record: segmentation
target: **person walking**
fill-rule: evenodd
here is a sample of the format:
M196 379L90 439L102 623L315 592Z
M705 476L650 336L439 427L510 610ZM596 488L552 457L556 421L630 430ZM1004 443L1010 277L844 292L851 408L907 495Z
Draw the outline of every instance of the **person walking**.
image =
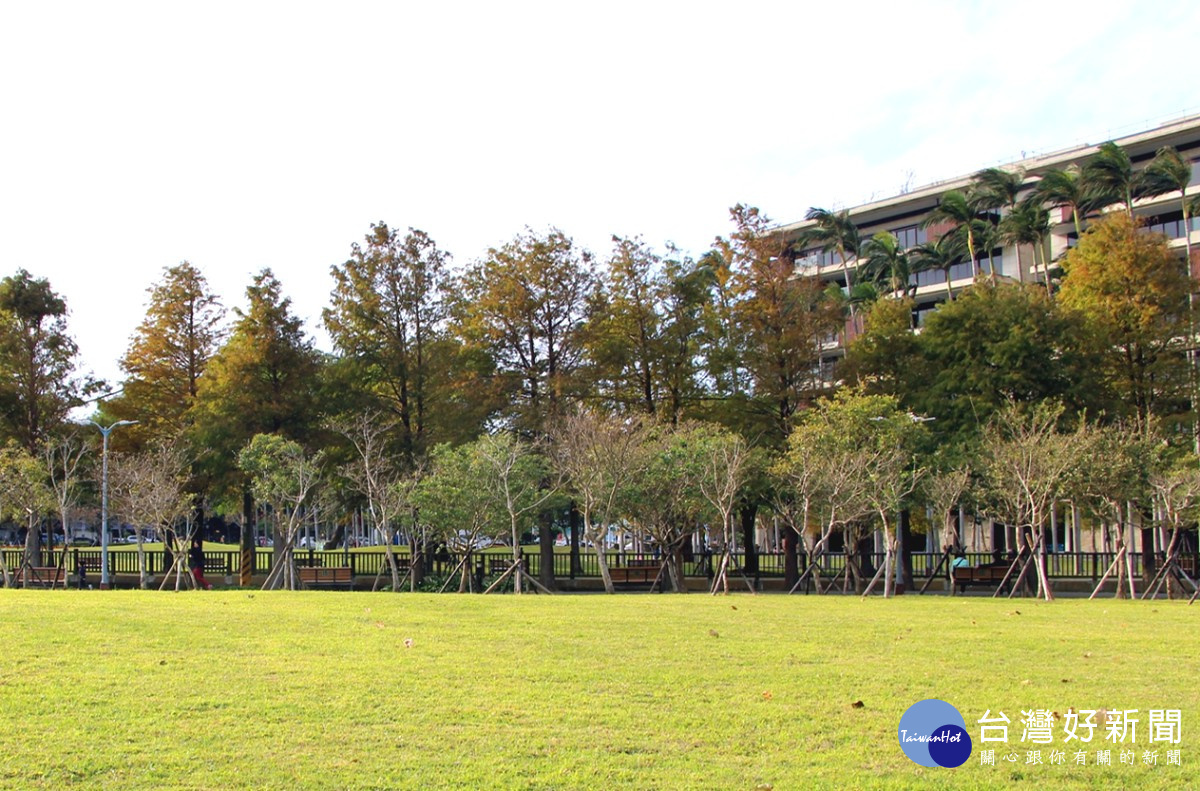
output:
M205 578L203 574L204 568L204 556L201 542L197 540L193 540L188 554L190 571L198 586L206 590L212 590L212 585Z

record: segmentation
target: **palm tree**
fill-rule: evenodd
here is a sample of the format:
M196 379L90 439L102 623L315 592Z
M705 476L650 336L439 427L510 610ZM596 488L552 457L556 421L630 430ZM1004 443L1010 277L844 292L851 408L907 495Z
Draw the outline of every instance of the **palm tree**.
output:
M948 300L953 300L950 273L951 268L962 261L963 255L967 252L963 237L957 234L950 233L942 236L934 242L928 242L917 246L910 251L914 271L941 270L945 275Z
M1018 273L1022 272L1020 253L1020 245L1025 244L1032 245L1035 267L1041 266L1048 295L1051 293L1048 257L1045 248L1045 241L1050 232L1051 226L1048 212L1036 195L1030 195L1027 199L1019 203L1001 222L999 227L1000 237L1005 243L1015 245L1017 253Z
M1186 192L1191 180L1191 163L1180 155L1174 147L1168 146L1159 149L1156 155L1143 172L1143 181L1146 194L1159 195L1177 191L1180 195L1188 273L1191 277L1190 207Z
M895 234L887 231L882 231L875 234L863 244L862 251L863 258L860 267L860 274L872 282L880 284L887 282L893 295L901 296L908 292L911 269L908 254L901 246Z
M978 171L972 178L972 195L975 208L986 211L1002 208L1012 210L1016 208L1019 193L1025 182L1025 170L1018 168L1014 172L994 167Z
M849 294L853 285L850 273L849 261L852 256L856 261L860 253L861 240L858 229L850 218L848 210L834 211L813 207L805 215L806 220L812 221L816 224L802 232L797 239L796 246L802 249L816 245L824 252L836 252L842 267L846 283L846 293ZM854 314L853 304L850 313Z
M921 223L922 229L945 221L955 224L955 233L942 235L961 235L972 263L973 274L979 274L978 260L975 241L985 223L979 217L979 212L975 203L960 191L952 190L943 195L938 205Z
M1139 198L1162 194L1170 190L1147 175L1146 171L1134 171L1131 161L1126 151L1111 141L1099 145L1098 154L1084 165L1083 175L1094 201L1100 206L1121 202L1129 216L1133 217L1133 201Z
M1054 208L1070 207L1077 238L1082 234L1081 217L1098 207L1087 181L1078 165L1073 164L1064 169L1049 169L1042 174L1032 193L1040 203L1049 205Z

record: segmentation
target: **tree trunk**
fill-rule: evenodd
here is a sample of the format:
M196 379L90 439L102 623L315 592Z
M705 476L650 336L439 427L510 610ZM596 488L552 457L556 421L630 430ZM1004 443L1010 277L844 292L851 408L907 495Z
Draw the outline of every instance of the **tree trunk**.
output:
M389 531L385 538L386 542L385 551L390 570L392 581L392 592L399 592L400 586L400 578L397 557L394 551L394 545L395 531Z
M42 566L42 551L40 533L33 517L29 517L25 543L24 564L31 566ZM28 587L29 574L22 574L23 586Z
M572 502L569 511L570 547L570 573L572 578L582 575L580 533L581 535L582 521L576 503Z
M143 590L148 589L149 582L147 568L147 557L144 544L142 530L138 529L136 533L138 558L139 582L139 588Z
M551 590L555 590L555 538L553 525L554 521L554 515L552 511L547 511L542 517L542 526L539 532L539 549L540 565L538 579L543 586Z
M1154 528L1141 527L1140 530L1142 548L1143 584L1147 586L1155 573L1156 569L1156 556L1154 550Z
M682 550L681 546L668 547L666 558L667 568L673 590L678 593L684 593L688 592L683 565Z
M759 572L758 551L756 540L756 519L758 507L757 502L743 506L739 511L739 515L744 553L743 572L749 576L757 576Z
M255 548L255 507L253 497L248 487L243 492L241 534L241 560L239 570L239 584L243 587L247 587L251 584L254 568Z
M914 589L912 562L913 542L911 530L911 514L909 509L905 508L899 512L897 525L903 589L897 592L902 593Z
M799 535L790 524L785 524L782 537L784 560L785 587L790 590L795 586L799 579L798 548Z

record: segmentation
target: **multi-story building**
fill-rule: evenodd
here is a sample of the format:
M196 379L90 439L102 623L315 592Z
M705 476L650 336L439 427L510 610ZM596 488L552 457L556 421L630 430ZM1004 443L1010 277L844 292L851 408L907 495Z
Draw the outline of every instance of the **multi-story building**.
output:
M943 224L923 227L924 222L948 191L965 191L971 186L973 174L936 183L849 209L849 215L864 241L880 230L893 233L904 249L935 239L951 226ZM1172 146L1192 164L1192 180L1188 192L1189 199L1200 193L1200 114L1165 123L1155 128L1113 140L1128 153L1135 170L1146 165L1161 147ZM1030 246L1008 244L977 251L979 271L1016 281L1043 281L1047 275ZM1134 212L1147 230L1164 233L1182 257L1185 244L1180 192L1174 192L1138 200L1134 204ZM1034 189L1043 172L1085 164L1098 151L1098 145L1082 145L1002 165L1001 169L1024 174L1022 197ZM909 282L915 301L915 326L921 326L927 313L947 297L946 274L940 270L930 270L911 275ZM798 274L815 274L828 282L846 286L845 269L837 253L813 247L794 251ZM1070 208L1057 207L1050 210L1051 229L1039 259L1053 264L1078 237ZM974 279L973 262L966 260L950 269L949 291L953 292L968 286ZM1192 275L1200 280L1200 219L1189 217L1191 240L1193 244ZM815 223L805 220L781 226L777 232L796 240ZM829 344L826 364L842 354L839 344ZM850 277L855 279L855 261L849 263ZM993 219L999 220L1006 210L998 208Z
M969 174L848 209L848 214L863 241L880 231L892 233L905 250L935 239L953 226L947 224L925 225L925 221L948 192L969 190L975 174ZM1050 230L1037 257L1030 245L1001 244L977 251L978 271L1014 281L1041 282L1057 273L1055 263L1078 238L1071 208L1050 208ZM1192 177L1186 196L1189 200L1200 194L1200 114L1112 140L1127 153L1135 170L1145 167L1162 147L1173 146L1192 166ZM1200 281L1200 219L1189 216L1188 229L1184 228L1181 193L1175 191L1133 201L1133 212L1146 231L1163 233L1182 258L1186 249L1185 234L1189 234L1192 248L1191 274ZM976 265L966 259L949 270L949 285L942 270L923 271L909 276L909 288L915 302L914 326L920 327L928 313L951 294L973 283ZM1024 173L1020 197L1030 194L1046 171L1084 165L1097 153L1100 144L1077 146L1000 166L1004 171ZM855 260L844 265L837 252L811 247L798 249L793 245L797 275L813 275L846 289L846 271L857 284ZM1095 537L1080 530L1078 519L1072 519L1073 528L1054 526L1052 544L1071 550L1107 550ZM992 550L998 547L991 524L964 522L963 537L969 549ZM848 322L846 332L826 342L821 367L823 376L831 376L836 360L843 355L842 341L854 337L854 322ZM805 220L784 225L775 230L789 240L797 240L816 223ZM998 223L1006 210L1001 208L990 219Z

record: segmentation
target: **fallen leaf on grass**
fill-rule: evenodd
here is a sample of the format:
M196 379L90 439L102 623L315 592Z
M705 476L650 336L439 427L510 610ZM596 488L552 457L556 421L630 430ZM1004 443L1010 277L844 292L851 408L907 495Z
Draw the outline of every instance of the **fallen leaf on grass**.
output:
M376 621L375 624L376 627L382 629L386 626L384 622L380 621Z
M713 638L719 637L719 633L715 630L711 629L708 632L710 636L715 637Z
M413 638L406 638L403 643L405 648L412 648L414 644Z
M765 691L761 693L764 700L768 700L772 699L773 695L771 691Z
M851 708L864 708L865 704L862 700L857 700L851 704Z

